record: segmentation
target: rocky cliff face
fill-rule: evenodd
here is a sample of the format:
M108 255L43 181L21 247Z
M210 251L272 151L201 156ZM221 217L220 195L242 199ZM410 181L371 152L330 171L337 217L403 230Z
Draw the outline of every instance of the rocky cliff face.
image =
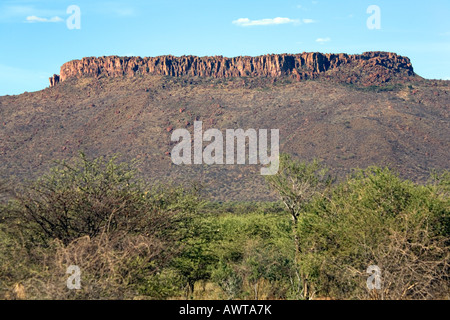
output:
M313 79L321 76L349 83L359 83L363 85L381 84L389 81L394 77L403 79L415 75L410 60L394 53L382 52L367 52L359 55L310 53L294 54L276 54L253 57L245 56L230 58L220 56L208 57L184 56L180 57L170 56L148 57L120 57L116 56L100 57L87 57L80 60L74 60L66 63L61 67L60 74L50 78L50 87L69 78L87 76L98 77L102 76L115 77L141 75L145 74L175 76L191 76L224 78L250 76L255 76L276 78L283 76L288 76L298 80Z

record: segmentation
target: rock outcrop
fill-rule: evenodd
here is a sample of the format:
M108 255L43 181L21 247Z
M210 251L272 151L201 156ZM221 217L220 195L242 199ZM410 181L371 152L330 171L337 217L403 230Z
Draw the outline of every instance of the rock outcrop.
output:
M288 76L298 80L311 79L323 76L348 83L358 83L364 85L379 84L389 82L393 77L400 78L406 78L415 75L410 60L394 53L382 52L367 52L360 55L312 53L292 54L273 54L254 57L244 56L229 58L221 56L206 57L188 56L177 57L173 56L145 57L121 57L117 56L99 57L87 57L80 60L74 60L66 63L61 67L60 74L50 78L50 87L69 78L87 76L99 77L103 76L112 77L132 76L146 74L172 76L176 77L185 76L190 76L224 78L253 76L277 78L277 77Z
M50 86L51 87L55 86L58 82L59 84L60 78L60 76L55 74L53 76L49 78Z

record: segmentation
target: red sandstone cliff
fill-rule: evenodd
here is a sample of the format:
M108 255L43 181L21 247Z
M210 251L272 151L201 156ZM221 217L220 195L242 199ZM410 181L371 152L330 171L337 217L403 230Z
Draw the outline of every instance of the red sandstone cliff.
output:
M389 81L394 77L402 79L415 75L410 60L394 53L382 52L367 52L359 55L310 53L294 54L276 54L253 57L245 56L230 58L220 56L208 57L184 56L180 57L170 56L148 57L120 57L116 56L100 57L87 57L80 60L74 60L66 63L61 67L60 74L50 78L50 87L69 78L85 76L107 76L111 77L132 76L139 74L146 74L176 76L193 76L222 78L250 76L273 77L289 76L298 80L313 79L322 76L349 83L359 83L363 85L381 84Z

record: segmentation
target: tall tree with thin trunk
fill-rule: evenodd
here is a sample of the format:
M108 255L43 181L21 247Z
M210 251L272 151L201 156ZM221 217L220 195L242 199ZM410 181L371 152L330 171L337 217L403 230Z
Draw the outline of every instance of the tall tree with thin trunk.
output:
M300 269L300 254L302 251L297 226L302 212L314 196L321 194L330 186L334 179L328 174L328 170L317 160L310 162L302 162L294 160L287 153L280 155L280 165L279 170L276 175L266 176L266 180L269 185L277 194L279 198L284 204L291 216L292 220L292 228L293 238L295 245L295 267L299 283L302 287L302 294L305 299L308 299L310 295L308 288L308 279L306 274Z

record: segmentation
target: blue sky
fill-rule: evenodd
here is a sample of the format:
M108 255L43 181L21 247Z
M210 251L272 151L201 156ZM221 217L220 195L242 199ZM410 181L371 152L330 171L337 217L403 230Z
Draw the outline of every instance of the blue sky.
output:
M417 73L423 77L437 79L450 79L450 0L411 1L399 0L277 0L184 0L88 1L66 0L54 1L23 0L11 1L0 1L0 33L1 39L0 62L0 95L12 94L40 90L48 86L48 77L58 72L64 62L88 56L121 55L155 56L168 54L177 55L221 55L230 57L241 55L258 55L270 53L296 53L316 51L327 53L361 53L367 51L392 51L410 58ZM66 22L70 15L66 10L71 4L80 7L81 29L68 29ZM371 15L366 10L371 5L377 5L381 12L381 29L369 29L366 22Z

